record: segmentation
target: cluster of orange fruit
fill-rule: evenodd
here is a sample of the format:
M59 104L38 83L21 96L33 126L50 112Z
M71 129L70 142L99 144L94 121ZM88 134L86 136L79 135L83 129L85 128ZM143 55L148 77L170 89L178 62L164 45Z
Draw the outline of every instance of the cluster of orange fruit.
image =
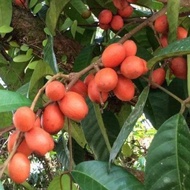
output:
M187 61L185 57L181 56L176 56L178 57L174 57L169 60L169 66L171 74L172 74L176 77L182 79L186 79L187 77ZM167 17L167 14L163 14L156 19L154 23L154 28L155 30L158 34L160 39L160 43L162 46L163 47L167 47L168 45L168 37L169 25ZM188 37L188 32L184 27L180 26L178 26L177 29L177 40L180 40ZM166 71L162 68L162 74L157 78L161 78L160 77L165 79L165 75L167 75L163 73ZM161 79L159 80L164 81L163 79L161 80ZM158 83L162 84L161 82Z
M111 28L116 31L120 30L124 25L124 20L122 19L130 17L132 14L134 9L133 8L130 3L134 3L138 0L113 0L113 3L117 10L117 12L114 16L111 10L105 9L100 12L98 17L99 21L99 27L105 30Z
M49 151L53 150L54 146L54 141L51 135L58 133L64 126L65 116L73 120L78 121L82 120L86 116L88 112L88 107L86 103L84 98L79 94L75 92L71 91L66 91L64 84L59 81L55 80L47 83L45 90L46 95L51 101L44 109L41 116L37 116L30 108L25 106L17 109L13 116L13 123L16 129L9 137L7 147L9 152L11 152L16 141L18 136L19 132L23 132L24 136L22 141L18 147L15 154L11 160L8 165L8 171L10 176L13 181L17 183L21 183L25 181L29 177L30 173L30 162L29 157L33 152L41 156L45 155Z

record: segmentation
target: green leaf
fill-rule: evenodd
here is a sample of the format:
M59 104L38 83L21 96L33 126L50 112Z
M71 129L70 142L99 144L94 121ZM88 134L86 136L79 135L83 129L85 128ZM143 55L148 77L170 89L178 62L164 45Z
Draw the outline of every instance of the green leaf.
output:
M35 6L37 4L38 0L30 0L29 3L29 8L31 8Z
M105 131L104 123L103 123L101 115L99 106L98 106L94 104L88 100L89 112L86 118L82 120L81 125L82 123L82 128L86 139L96 159L105 161L106 160L109 158L109 149L110 147L107 135Z
M60 14L65 6L69 1L70 0L51 0L50 2L50 6L46 14L46 24L50 31L52 35L55 35L55 31L58 19L60 15Z
M3 25L7 26L10 26L12 18L12 0L1 0L0 5L0 26L5 26Z
M16 62L25 62L29 61L32 57L32 55L28 55L27 54L23 55L19 55L13 58L13 61Z
M140 93L139 99L135 107L132 111L128 118L126 120L117 138L114 143L112 148L110 154L109 162L111 163L115 159L121 148L128 136L131 132L132 131L134 126L138 119L143 113L143 111L149 92L149 86L145 87L141 94Z
M48 40L45 47L44 48L44 61L48 63L53 71L55 72L53 73L57 73L59 70L58 68L56 59L55 54L53 48L53 38L54 37L50 36L49 35Z
M166 47L167 48L162 48L160 51L155 53L153 58L148 61L148 67L150 68L156 63L163 60L163 59L172 57L177 56L183 55L190 54L190 45L189 47L190 41L190 37L187 38L173 42Z
M176 114L170 118L165 122L163 124L158 130L149 148L147 159L147 163L145 173L145 183L146 189L150 190L171 189L179 190L190 189L190 160L189 162L190 154L189 148L190 146L190 133L189 128L184 118L181 114Z
M177 34L178 20L179 12L180 4L180 0L169 0L167 6L167 15L169 26L169 33L168 37L169 43L175 41L177 39L177 35L175 34Z
M44 78L47 75L53 75L53 72L49 65L45 62L41 60L39 60L37 64L30 80L29 90L29 94L35 86L39 81L39 80Z
M71 33L73 37L74 39L75 37L75 36L77 29L77 21L76 20L72 23L71 28Z
M16 110L18 107L25 106L30 106L31 104L31 100L23 96L19 93L6 90L0 90L0 112L4 112Z
M64 174L59 176L54 177L54 178L50 183L50 185L49 185L47 190L56 190L60 189L67 190L77 190L77 189L74 183L72 183L72 189L70 189L70 180L72 180L71 176L68 175L68 174Z
M40 3L36 4L36 6L34 8L33 13L36 14L41 10L43 6L42 3Z
M0 26L0 33L3 34L9 33L13 31L13 28L7 25L2 25L4 26Z
M190 56L188 53L187 58L187 86L188 92L188 96L190 96Z
M0 119L1 123L0 128L2 127L9 126L12 124L12 115L13 117L12 112L1 112L0 115Z
M144 189L143 184L142 184L131 174L126 170L121 167L113 165L110 173L108 173L108 164L107 162L95 161L89 161L87 162L79 163L71 173L73 177L77 184L79 184L80 188L84 190L142 190Z

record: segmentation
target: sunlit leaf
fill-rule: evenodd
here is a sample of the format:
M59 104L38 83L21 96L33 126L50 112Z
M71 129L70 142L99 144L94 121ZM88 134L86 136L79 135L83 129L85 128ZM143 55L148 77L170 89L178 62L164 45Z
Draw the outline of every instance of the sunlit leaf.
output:
M12 18L12 0L1 0L0 5L0 26L10 26Z

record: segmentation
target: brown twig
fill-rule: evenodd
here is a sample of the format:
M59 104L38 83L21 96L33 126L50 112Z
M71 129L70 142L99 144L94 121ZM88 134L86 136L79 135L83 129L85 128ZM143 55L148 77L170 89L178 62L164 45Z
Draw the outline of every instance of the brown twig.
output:
M0 129L0 137L5 133L6 133L14 129L15 128L12 124L12 126L10 126Z

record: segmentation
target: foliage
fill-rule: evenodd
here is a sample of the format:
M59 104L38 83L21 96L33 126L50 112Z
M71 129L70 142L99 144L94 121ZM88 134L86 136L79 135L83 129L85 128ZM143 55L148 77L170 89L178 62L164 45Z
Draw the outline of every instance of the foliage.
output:
M179 190L190 189L190 150L189 113L190 71L189 67L190 37L179 40L177 38L177 26L182 26L189 31L190 27L189 17L190 5L185 6L185 0L174 0L166 1L138 0L133 5L134 11L131 17L124 19L124 27L118 31L110 29L105 31L100 28L98 22L98 15L104 9L110 9L114 14L118 13L111 0L29 0L28 4L17 5L11 0L1 0L0 7L0 33L1 37L0 50L0 135L1 144L0 157L2 176L1 174L0 189L29 189L42 188L50 190L56 189L111 190L125 190L129 189L140 190L174 189ZM114 41L122 43L128 39L132 39L137 45L137 55L147 61L149 72L134 81L136 88L135 96L133 100L127 102L121 101L111 94L104 105L94 103L86 98L89 110L88 115L80 122L66 120L63 130L53 136L55 143L55 149L43 157L39 157L34 154L30 158L36 167L27 181L22 184L16 184L10 180L7 171L3 169L9 156L6 149L9 132L13 130L12 117L15 110L22 106L33 106L35 113L43 109L47 103L47 99L42 92L47 81L54 76L66 76L68 80L67 86L68 90L79 78L83 80L88 73L101 68L101 55L105 48ZM160 42L161 35L154 30L153 23L157 17L167 12L169 25L168 40L168 46L163 48ZM169 68L170 60L176 56L184 56L187 60L187 79L179 79L172 74ZM162 86L158 85L156 89L151 88L151 82L148 77L154 69L160 67L164 67L167 73L165 82ZM152 140L150 146L143 146L140 141L147 136ZM90 11L89 18L84 17L84 11ZM146 129L148 125L146 122L150 123L154 128Z

